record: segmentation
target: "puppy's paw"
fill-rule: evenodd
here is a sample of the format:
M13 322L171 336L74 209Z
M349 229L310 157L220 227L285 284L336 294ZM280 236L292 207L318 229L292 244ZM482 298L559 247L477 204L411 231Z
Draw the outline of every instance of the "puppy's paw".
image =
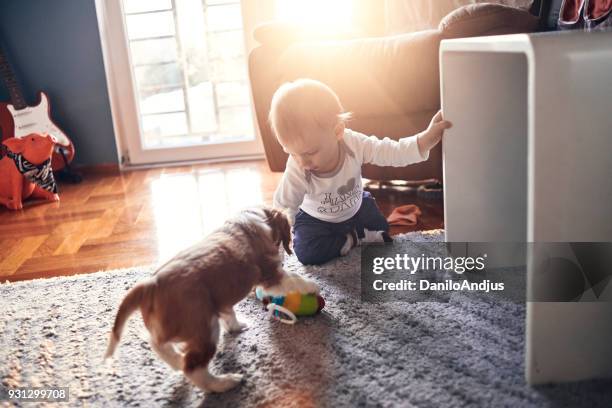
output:
M264 288L264 291L271 296L281 296L291 292L298 292L302 294L307 294L311 293L318 294L320 290L318 284L310 279L304 278L297 274L291 273L286 273L279 284Z
M295 281L295 286L294 290L303 294L319 294L320 289L317 283L309 279L304 278L300 278Z
M244 376L240 374L224 374L226 375L221 375L217 377L215 382L210 387L210 391L215 392L221 393L229 390L235 387L240 384Z
M237 320L227 324L226 329L229 333L236 334L248 329L248 324Z
M340 250L340 255L343 256L347 255L354 245L353 237L349 234L347 234L347 237L345 242L343 246Z

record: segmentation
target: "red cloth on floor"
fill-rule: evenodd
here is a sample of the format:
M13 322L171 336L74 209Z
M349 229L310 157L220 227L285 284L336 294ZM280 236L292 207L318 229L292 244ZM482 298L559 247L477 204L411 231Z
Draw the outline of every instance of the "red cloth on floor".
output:
M394 208L392 212L387 219L389 225L404 226L412 226L417 224L418 218L422 213L420 209L417 205L409 204L410 205L405 205Z

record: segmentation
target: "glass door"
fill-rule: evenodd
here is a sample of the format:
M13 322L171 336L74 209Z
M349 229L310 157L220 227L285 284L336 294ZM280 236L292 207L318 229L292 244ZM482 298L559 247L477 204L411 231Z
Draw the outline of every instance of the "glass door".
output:
M256 135L251 107L240 0L117 0L116 18L120 14L125 59L115 52L112 61L115 75L128 74L130 82L123 81L131 90L131 109L125 109L129 102L122 101L121 113L136 116L136 120L124 120L123 143L131 164L237 157L260 154L262 150ZM108 15L111 21L113 16L110 7ZM109 24L111 30L118 25Z

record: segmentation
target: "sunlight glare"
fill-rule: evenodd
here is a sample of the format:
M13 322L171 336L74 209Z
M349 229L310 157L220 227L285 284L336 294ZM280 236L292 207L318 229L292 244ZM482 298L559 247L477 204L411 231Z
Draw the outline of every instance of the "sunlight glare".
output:
M201 217L198 196L197 182L194 174L163 175L151 183L151 189L155 224L157 235L159 262L165 262L181 250L200 240L203 236L202 225L203 221Z
M279 20L300 24L307 26L315 26L319 28L339 32L349 30L352 22L353 8L353 0L276 0L276 15Z

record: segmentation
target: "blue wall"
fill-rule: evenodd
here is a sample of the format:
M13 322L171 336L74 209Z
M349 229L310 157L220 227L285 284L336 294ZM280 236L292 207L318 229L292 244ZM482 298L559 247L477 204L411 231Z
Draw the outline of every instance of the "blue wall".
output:
M118 162L99 34L94 0L0 0L0 39L22 86L26 98L31 105L37 102L37 90L46 90L50 99L53 119L74 142L76 149L75 163L88 165ZM0 80L0 101L9 101L8 93Z

